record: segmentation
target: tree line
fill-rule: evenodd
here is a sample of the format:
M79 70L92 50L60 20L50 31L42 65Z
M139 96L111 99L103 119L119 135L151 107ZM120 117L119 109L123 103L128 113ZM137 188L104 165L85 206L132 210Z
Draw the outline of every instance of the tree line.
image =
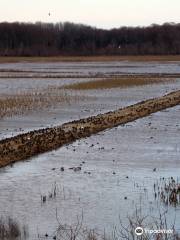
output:
M162 25L156 25L156 24L146 27L123 27L111 29L109 30L101 29L81 24L76 24L68 22L52 24L53 23L24 23L16 22L12 23L2 22L0 25L0 56L45 56L68 55L161 55L180 54L180 24L170 23L166 23Z

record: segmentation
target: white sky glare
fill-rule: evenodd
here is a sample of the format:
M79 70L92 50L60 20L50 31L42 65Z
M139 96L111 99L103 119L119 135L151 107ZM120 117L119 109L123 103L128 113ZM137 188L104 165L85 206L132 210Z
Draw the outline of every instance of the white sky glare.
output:
M61 22L68 21L78 23L82 23L102 28L110 28L124 26L143 26L155 23L161 24L165 22L180 22L180 0L0 0L0 22L6 21L11 22L17 21L24 22L35 22L39 21L46 22ZM52 15L48 16L49 11Z

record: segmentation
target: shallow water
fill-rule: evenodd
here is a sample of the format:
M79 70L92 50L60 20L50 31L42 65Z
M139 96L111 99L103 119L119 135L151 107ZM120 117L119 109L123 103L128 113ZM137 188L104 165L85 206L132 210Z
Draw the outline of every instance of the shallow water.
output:
M55 106L55 107L44 110L33 112L27 115L19 115L11 117L7 117L0 120L0 139L7 137L16 135L20 133L30 131L30 130L48 127L59 125L66 122L98 114L103 113L124 107L147 99L156 97L161 96L169 92L174 91L180 89L180 81L178 80L171 83L149 85L123 89L108 89L104 90L82 91L72 92L71 95L85 96L84 100L82 101L71 102L70 104L64 103Z
M0 174L0 187L1 191L0 200L0 215L10 215L29 226L30 238L38 233L43 234L53 232L57 224L56 215L56 209L61 223L72 223L76 221L76 217L83 213L83 220L85 225L92 228L96 228L102 230L111 231L114 225L118 225L118 219L120 214L124 222L127 214L131 214L139 204L141 198L141 206L144 212L156 216L157 212L157 208L166 209L164 205L158 201L155 201L153 193L153 184L162 177L169 178L173 176L176 180L179 176L180 158L180 142L179 140L180 126L179 122L180 106L154 114L146 118L101 133L86 139L81 140L52 152L44 154L34 158L29 161L18 163L12 167L8 167L2 170ZM168 211L169 220L171 223L176 213L176 218L177 230L179 227L180 209L169 206ZM41 203L41 195L48 195L52 190L56 181L57 195L55 199L50 199L44 204ZM75 172L69 168L78 166L84 161L81 172ZM59 171L62 166L66 169L64 172ZM154 168L157 168L156 172L152 172ZM90 175L85 173L85 171L90 172ZM127 196L127 200L123 199Z
M114 62L77 62L65 63L61 62L47 63L29 63L25 62L19 63L10 63L0 64L0 68L1 76L6 75L7 71L10 75L18 75L18 71L22 76L22 71L28 75L33 76L33 73L37 74L38 73L42 74L43 73L49 74L51 73L55 75L58 74L63 75L73 75L77 76L87 75L91 76L93 75L97 76L99 74L109 75L113 74L140 73L180 73L180 66L179 62L141 62L119 61Z
M180 207L166 206L161 202L154 199L153 185L163 177L168 178L172 177L179 181L180 153L180 107L177 106L113 129L105 131L86 139L82 139L59 149L33 158L27 161L17 163L12 166L0 170L0 216L10 216L19 221L21 225L26 224L29 229L29 239L37 239L38 232L42 236L46 233L51 235L55 230L57 225L56 212L60 222L69 224L77 222L77 216L81 217L83 212L83 224L89 228L95 228L102 232L106 230L110 234L114 225L119 226L119 214L126 226L127 222L127 214L132 215L136 208L141 207L143 214L157 216L157 209L167 210L168 221L170 226L176 215L176 228L180 233ZM73 120L119 108L150 98L155 97L180 89L180 81L178 80L172 82L161 84L141 86L124 89L111 89L71 93L89 96L92 101L75 102L68 105L57 106L46 111L39 111L26 116L15 116L11 118L0 119L0 138L43 127L57 125ZM40 64L21 63L15 64L0 64L0 68L7 68L44 71L63 71L79 71L85 73L100 72L115 72L115 70L127 72L165 72L169 73L180 72L179 63L160 64L156 63L138 63L120 62L118 63L98 63L96 68L94 63ZM50 85L59 86L65 83L75 81L84 81L88 79L75 79L51 79L21 79L17 81L13 79L0 79L0 86L7 84L5 88L1 88L0 93L16 93L16 89L22 89L45 88ZM81 166L83 170L76 172L68 168ZM56 198L48 197L54 190L56 185ZM47 196L47 202L42 203L41 196ZM60 171L61 167L65 168L64 172Z

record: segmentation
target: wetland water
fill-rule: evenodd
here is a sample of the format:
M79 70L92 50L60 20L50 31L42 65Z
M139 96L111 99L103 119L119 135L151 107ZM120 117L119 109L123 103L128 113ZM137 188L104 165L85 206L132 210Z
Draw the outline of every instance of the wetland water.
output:
M47 232L50 236L55 230L57 225L56 212L62 224L72 224L77 222L77 216L83 215L83 224L89 228L93 228L110 233L115 225L119 226L119 214L127 225L126 214L132 215L136 208L140 206L144 214L157 216L157 210L167 211L169 226L173 222L176 215L176 228L179 233L180 208L166 205L154 197L154 184L164 177L168 179L172 177L179 182L180 152L180 105L135 121L87 138L79 140L74 143L53 151L0 170L0 215L11 217L18 220L21 225L28 225L29 239L36 239L38 232L42 237ZM25 116L15 116L0 120L0 127L1 137L18 133L19 127L25 131L36 128L58 124L82 117L93 115L111 110L149 98L159 96L171 91L180 89L180 81L177 79L172 82L121 89L122 88L77 92L92 98L88 100L63 104L43 111L34 112ZM94 63L58 64L2 64L0 68L10 69L14 68L32 70L36 69L51 72L55 67L57 71L73 71L73 65L77 71L89 73L93 72L106 71L112 72L117 71L145 73L157 72L180 73L179 63L168 63L163 64L155 63L136 63L121 62L117 63L98 63L96 69ZM0 79L0 86L5 85L5 88L1 88L2 94L16 93L16 89L23 89L45 88L49 85L62 86L60 85L85 80L77 78L70 79ZM49 196L56 186L56 198L50 198ZM69 168L81 166L81 171L75 171ZM47 196L47 201L42 203L41 196ZM65 171L60 171L63 166Z

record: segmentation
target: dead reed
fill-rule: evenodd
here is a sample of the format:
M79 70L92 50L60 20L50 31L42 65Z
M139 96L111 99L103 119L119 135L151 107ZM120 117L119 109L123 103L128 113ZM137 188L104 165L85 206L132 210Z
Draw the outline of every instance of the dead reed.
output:
M180 240L179 235L175 229L175 222L168 224L167 217L167 212L161 212L160 209L157 209L157 216L144 215L142 208L135 207L133 214L129 215L123 220L119 216L119 221L112 229L108 234L104 228L104 232L100 231L97 229L91 229L85 226L84 221L83 213L77 217L76 223L72 224L63 224L60 220L58 216L56 210L56 217L58 225L56 230L53 235L46 233L42 236L38 236L38 239L42 239L69 240L124 240L122 239L129 240ZM137 236L135 231L137 227L141 227L143 229L143 233L141 236ZM164 230L163 234L162 232L158 233L157 230ZM168 232L169 229L173 231L170 235ZM151 232L146 232L145 229L151 230Z
M2 218L0 220L0 239L3 240L24 240L26 239L28 235L28 231L26 227L24 226L22 230L20 226L17 221L15 221L11 218L10 217L6 219Z
M180 205L180 183L172 177L168 179L162 178L158 182L154 183L154 193L155 199L157 199L161 200L164 204L174 206Z
M37 111L41 111L47 109L51 107L54 107L60 104L70 104L73 102L77 102L85 99L87 97L75 95L73 97L70 92L67 92L63 90L60 90L56 88L48 88L44 90L35 90L32 92L24 92L14 95L4 95L0 97L0 118L9 117L13 116L14 115L22 115L27 114L30 112Z
M64 89L81 90L90 90L101 89L120 88L126 88L130 87L146 85L151 84L155 84L162 83L170 81L174 81L172 79L168 78L141 76L136 76L132 75L134 76L121 76L111 78L107 78L99 80L95 80L84 82L76 83L65 86L64 85Z

